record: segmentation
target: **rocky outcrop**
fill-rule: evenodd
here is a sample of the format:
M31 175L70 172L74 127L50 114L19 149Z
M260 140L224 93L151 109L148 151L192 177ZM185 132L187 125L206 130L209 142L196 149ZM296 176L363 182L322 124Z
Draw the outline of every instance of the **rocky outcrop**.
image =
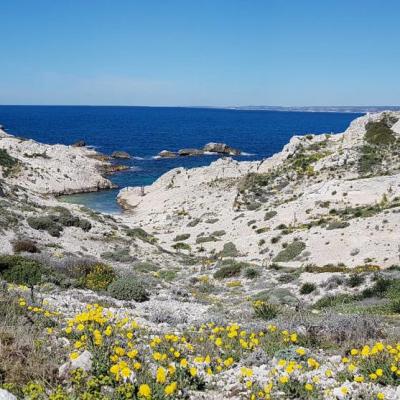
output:
M163 151L159 152L157 156L161 158L174 158L178 155L174 152L166 150L161 150Z
M186 149L181 149L178 151L178 155L181 156L196 156L203 155L204 152L201 150L193 148L184 148Z
M84 147L86 146L86 142L83 140L79 140L73 144L71 145L74 147Z
M124 151L114 151L111 155L112 158L119 159L131 159L131 155L128 153Z
M95 150L84 147L74 147L57 144L51 145L40 143L33 140L19 139L0 130L0 149L2 149L16 161L13 166L6 171L0 167L0 178L7 176L7 184L16 185L34 192L45 194L66 194L101 190L114 187L111 181L103 177L104 169L111 164L103 160L97 159L99 155Z
M207 144L206 144L203 149L204 152L208 152L221 154L233 156L241 155L241 151L233 148L224 143L215 143L211 142Z

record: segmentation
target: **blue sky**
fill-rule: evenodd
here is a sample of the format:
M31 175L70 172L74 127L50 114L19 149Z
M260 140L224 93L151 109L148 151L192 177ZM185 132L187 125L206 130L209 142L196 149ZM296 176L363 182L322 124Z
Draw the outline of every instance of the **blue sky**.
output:
M0 50L0 104L84 104L147 105L289 105L400 105L400 1L338 0L103 0L0 0L1 29Z

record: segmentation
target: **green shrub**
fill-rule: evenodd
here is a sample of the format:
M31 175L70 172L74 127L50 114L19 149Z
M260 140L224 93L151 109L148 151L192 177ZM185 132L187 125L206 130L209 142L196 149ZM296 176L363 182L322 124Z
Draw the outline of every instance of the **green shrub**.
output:
M191 234L182 234L178 235L173 239L175 242L179 242L189 239L190 235Z
M82 275L79 281L80 285L85 288L96 291L102 291L107 289L110 284L114 281L116 276L114 271L112 267L108 265L100 263L96 263L82 267Z
M107 260L125 263L134 261L135 259L134 257L130 255L130 251L129 248L122 248L114 251L110 251L102 253L101 257Z
M272 211L268 211L265 213L264 220L266 221L271 219L278 214L277 213L277 212L273 210Z
M366 126L366 132L364 137L367 142L372 145L381 146L385 146L390 144L395 141L395 137L392 130L388 125L386 120L382 119L381 121L373 122L369 122Z
M343 272L347 272L349 269L343 264L336 264L338 265L332 264L327 264L323 266L318 266L310 264L305 266L305 272L312 273L330 273Z
M11 157L5 149L0 149L0 165L3 169L4 173L4 176L8 176L11 170L18 162L15 158Z
M148 233L143 229L139 227L135 227L137 228L128 229L126 233L127 233L128 236L135 238L137 238L145 242L152 243L150 244L154 244L158 241L157 240L154 236Z
M211 236L218 237L224 236L226 233L226 231L224 230L216 230L218 231L214 231L211 235Z
M251 268L247 268L244 272L244 276L249 279L254 279L260 275L260 273L257 269Z
M244 263L237 262L234 260L226 260L222 265L214 274L214 278L219 279L224 279L240 275L242 268L244 265Z
M187 227L195 227L199 222L200 224L201 220L200 218L194 218L194 219L190 221L187 225Z
M387 293L392 286L393 284L393 280L383 278L379 277L376 281L372 287L367 288L363 290L361 296L364 298L377 297L384 298Z
M338 294L336 295L329 295L322 298L317 301L314 305L315 308L319 309L331 307L334 307L338 305L347 304L352 302L355 300L354 296L347 294Z
M124 300L128 301L133 300L139 302L143 302L148 300L149 296L142 282L138 281L138 279L134 276L126 276L117 279L110 284L108 288L108 293L113 297L120 300Z
M191 250L191 246L189 244L182 242L178 242L173 245L172 244L172 249L173 248L178 251L182 250L186 250L190 251Z
M292 260L302 253L301 252L306 248L306 247L305 243L301 241L293 241L293 242L287 245L286 248L281 251L273 260L275 262L287 262Z
M55 237L59 237L64 227L76 227L80 228L86 232L90 230L92 226L90 221L72 215L69 210L62 207L55 207L54 210L57 213L44 216L33 217L28 217L27 221L29 225L34 229L39 230L44 230L48 232L51 236Z
M196 244L200 244L209 242L213 242L218 241L216 240L218 239L213 236L201 236L196 238Z
M350 225L349 222L345 221L334 221L330 223L329 224L326 228L328 230L338 229L342 229L348 227Z
M61 231L62 233L63 228L60 224L56 222L49 216L41 216L37 217L28 217L27 221L30 227L37 230L44 230L48 232L51 236L56 237L60 237Z
M265 301L259 300L255 300L252 304L254 312L256 316L257 317L263 319L264 321L268 321L277 317L280 312L280 308L278 305L269 303Z
M316 290L316 285L312 283L306 282L300 288L300 294L304 295L309 294Z
M0 272L5 280L11 283L25 285L31 288L37 284L41 282L42 277L45 273L45 269L41 264L36 261L25 258L21 256L0 256Z
M143 261L144 262L139 262L133 265L133 269L136 271L143 273L154 272L158 271L160 268L152 263L151 262Z
M230 242L226 243L225 243L222 250L218 255L221 257L235 257L239 255L239 253L234 243Z
M346 283L349 287L353 288L361 285L364 281L365 280L363 276L359 274L353 274L347 279Z

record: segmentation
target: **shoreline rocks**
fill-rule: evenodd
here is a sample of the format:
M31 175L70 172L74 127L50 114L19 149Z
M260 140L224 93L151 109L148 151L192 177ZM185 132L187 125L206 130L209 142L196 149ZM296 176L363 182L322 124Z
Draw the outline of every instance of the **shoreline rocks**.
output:
M117 159L131 159L131 155L128 153L124 151L114 151L111 155L112 158Z
M230 146L224 143L220 143L210 142L205 145L202 149L192 148L185 148L181 149L176 152L167 150L163 150L158 153L157 158L174 158L178 156L181 157L202 156L200 155L208 154L228 156L237 156L241 154L241 151Z
M210 142L203 147L203 151L206 152L216 153L221 154L233 156L241 155L241 151L230 146L224 143L218 143Z
M87 144L86 143L84 140L79 140L73 144L72 143L72 147L86 147Z
M166 150L163 150L159 152L157 156L161 158L174 158L178 155L174 152Z
M179 150L178 153L179 156L196 156L203 155L204 153L203 151L198 149L192 148L185 148Z

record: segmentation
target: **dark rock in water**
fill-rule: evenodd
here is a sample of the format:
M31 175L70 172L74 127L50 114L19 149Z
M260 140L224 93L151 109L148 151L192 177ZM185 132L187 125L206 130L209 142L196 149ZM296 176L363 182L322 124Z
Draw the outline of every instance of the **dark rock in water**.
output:
M188 148L186 149L182 149L178 151L179 156L196 156L204 154L205 153L201 150L192 148Z
M131 158L130 154L124 151L114 151L111 156L112 158L121 159L129 159Z
M162 150L162 151L158 153L158 157L165 158L173 158L177 156L178 155L174 152L166 150Z
M209 152L221 154L229 155L233 156L242 154L241 153L241 151L233 148L224 143L211 143L213 142L206 144L203 149L204 152Z
M83 140L79 140L73 144L71 145L74 147L84 147L86 146L86 142Z

